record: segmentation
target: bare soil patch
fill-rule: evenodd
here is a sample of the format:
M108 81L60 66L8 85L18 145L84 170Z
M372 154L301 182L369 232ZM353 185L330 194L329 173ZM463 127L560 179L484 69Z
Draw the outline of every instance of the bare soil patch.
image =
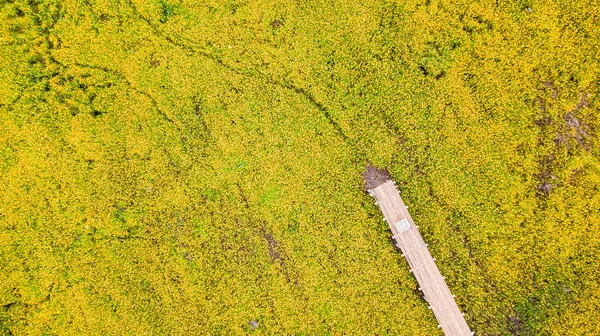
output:
M271 25L272 28L278 28L282 26L283 26L283 21L278 19L276 19L272 21L270 25Z
M578 145L583 147L585 149L589 149L589 144L586 140L590 137L589 130L589 126L579 118L575 114L582 109L590 106L589 97L591 96L587 93L582 95L576 105L572 110L565 114L564 119L565 122L566 132L558 133L555 139L556 146L566 145L570 150L569 139L575 139Z
M370 190L374 189L380 185L391 179L390 174L387 170L383 168L379 169L372 165L368 165L365 171L362 175L364 180L364 190L368 192Z
M263 236L267 242L268 249L272 262L279 261L283 264L283 259L281 253L279 252L278 243L272 234L267 232L263 232Z
M538 196L547 197L551 193L554 188L555 181L558 179L552 172L555 164L555 158L553 154L543 157L540 161L540 166L541 170L536 176L539 182L539 183L536 189Z
M291 273L288 264L289 258L281 247L279 242L276 239L272 232L269 232L263 225L260 230L263 238L265 239L267 243L268 253L272 263L279 263L281 267L281 270L285 277L288 283L292 283L297 286L299 285L298 276L292 272Z
M506 317L508 322L509 322L509 330L511 334L516 336L522 334L523 325L523 321L517 316L513 315L510 315Z

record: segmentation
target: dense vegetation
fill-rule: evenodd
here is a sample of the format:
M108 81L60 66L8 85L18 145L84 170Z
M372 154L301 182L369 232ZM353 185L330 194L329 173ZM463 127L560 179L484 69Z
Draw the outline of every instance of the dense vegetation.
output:
M468 2L447 0L371 1L212 1L0 0L0 333L17 335L216 334L346 334L439 335L436 321L419 294L406 264L390 243L388 229L372 199L362 190L361 173L368 163L390 170L471 328L479 335L600 335L600 146L597 141L600 73L600 4L596 1L498 1Z

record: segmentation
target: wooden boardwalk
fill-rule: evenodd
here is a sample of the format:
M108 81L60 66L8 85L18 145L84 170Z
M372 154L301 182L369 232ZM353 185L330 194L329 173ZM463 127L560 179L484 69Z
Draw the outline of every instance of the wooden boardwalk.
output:
M439 324L446 336L464 336L473 334L470 330L439 270L435 264L435 260L428 251L427 245L422 238L398 192L393 182L389 180L369 192L375 199L390 227L395 243L402 251L415 277Z

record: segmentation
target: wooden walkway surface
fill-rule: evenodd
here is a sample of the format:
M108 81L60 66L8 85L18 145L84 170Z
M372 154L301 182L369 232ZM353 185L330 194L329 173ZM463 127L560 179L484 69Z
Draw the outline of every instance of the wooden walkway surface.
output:
M415 277L439 324L446 336L464 336L473 334L470 330L439 270L425 243L415 225L393 182L388 180L387 182L370 191L370 193L375 199L390 227L395 243L402 251Z

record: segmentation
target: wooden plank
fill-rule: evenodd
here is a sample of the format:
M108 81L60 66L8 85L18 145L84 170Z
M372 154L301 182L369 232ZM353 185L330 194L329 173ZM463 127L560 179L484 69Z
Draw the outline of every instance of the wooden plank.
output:
M372 190L370 194L376 199L376 203L382 211L384 218L388 223L395 241L403 253L413 273L441 328L447 336L465 336L473 334L469 328L438 268L407 209L392 181L388 181ZM404 224L397 226L396 223L406 219L410 225L410 229L405 229ZM400 232L398 227L405 231Z

